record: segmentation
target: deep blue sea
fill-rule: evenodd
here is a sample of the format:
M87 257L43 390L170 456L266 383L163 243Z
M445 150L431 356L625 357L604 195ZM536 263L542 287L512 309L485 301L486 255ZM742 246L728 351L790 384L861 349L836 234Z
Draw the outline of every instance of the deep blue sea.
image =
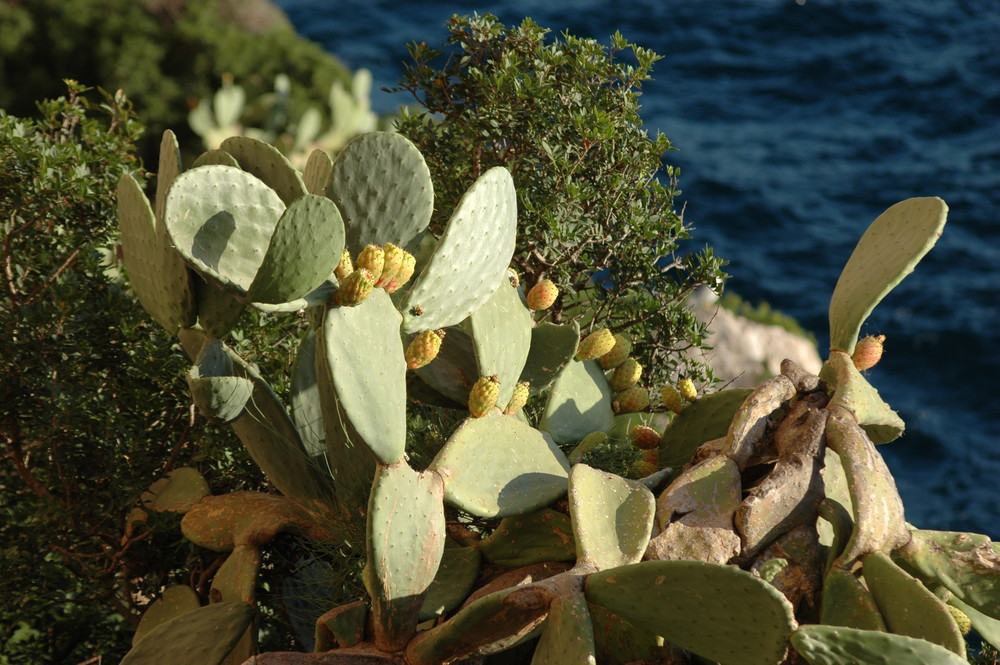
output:
M605 41L614 31L665 56L644 89L643 116L648 129L664 131L678 149L667 160L680 167L686 220L695 226L695 249L706 243L731 262L729 287L751 301L764 301L795 316L827 345L827 304L839 272L866 226L889 205L912 196L941 196L950 206L949 223L935 249L877 309L863 332L887 334L886 356L868 377L908 424L904 437L880 449L897 479L910 522L923 528L981 532L1000 540L1000 164L1000 4L992 0L842 0L631 0L520 0L481 2L370 0L278 0L300 32L317 41L351 67L372 69L377 89L397 82L410 40L441 44L451 13L492 13L510 25L529 15L545 27ZM389 112L408 99L379 91L373 100L377 110Z

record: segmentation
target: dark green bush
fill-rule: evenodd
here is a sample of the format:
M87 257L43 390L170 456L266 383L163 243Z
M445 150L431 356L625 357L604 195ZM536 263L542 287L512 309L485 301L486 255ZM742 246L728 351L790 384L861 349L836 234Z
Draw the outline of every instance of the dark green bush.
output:
M200 98L209 96L219 87L223 74L228 73L247 90L248 99L254 99L273 89L275 76L283 71L293 82L288 112L297 118L309 101L326 100L334 80L350 85L350 73L321 48L296 34L282 13L266 0L143 0L31 0L27 2L0 1L0 107L15 115L28 116L34 113L34 100L61 95L61 79L70 78L111 90L124 89L135 104L148 130L148 140L141 144L140 154L151 164L163 129L173 129L183 143L198 151L201 143L187 127L187 114Z
M88 102L81 87L70 82L69 95L39 105L40 119L20 119L0 111L0 285L0 587L0 663L78 663L98 654L112 659L125 653L142 605L168 581L208 582L214 555L195 551L180 538L177 517L155 515L126 536L126 518L147 486L171 469L183 465L197 465L220 490L262 486L262 477L226 428L213 427L191 409L183 374L189 364L169 336L153 323L128 292L114 266L117 219L114 191L121 173L144 174L134 149L141 130L123 96L104 100L99 109ZM269 339L256 350L264 362L286 362L278 339Z
M519 196L519 238L514 260L528 287L543 276L554 280L565 291L550 315L555 319L580 318L585 327L604 327L631 332L644 366L659 369L659 381L683 372L700 376L704 368L686 366L678 352L701 343L705 330L683 305L688 293L700 283L720 292L724 275L710 248L693 255L677 256L679 242L689 237L689 227L675 209L677 170L661 161L672 145L661 132L651 136L642 126L638 95L659 55L630 43L617 33L609 46L567 34L555 40L529 18L509 29L488 15L451 18L447 43L438 51L422 43L410 45L411 60L397 90L409 91L426 112L403 115L397 127L423 151L435 181L436 222L439 226L473 179L491 166L502 165L512 172Z

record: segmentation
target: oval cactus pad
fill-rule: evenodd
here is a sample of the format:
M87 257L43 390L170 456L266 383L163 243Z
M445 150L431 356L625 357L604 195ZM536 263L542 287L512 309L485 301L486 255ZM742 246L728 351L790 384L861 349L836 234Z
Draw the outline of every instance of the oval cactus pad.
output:
M370 132L362 135L353 140L342 150L333 166L326 194L340 208L347 226L347 246L354 257L368 244L383 245L391 242L403 248L429 224L433 208L433 191L430 173L421 153L409 140L399 134L383 132Z
M445 500L475 515L486 517L504 516L524 513L546 505L566 492L569 467L563 454L547 436L516 419L497 414L481 418L470 418L459 427L429 466L440 473L445 481Z
M182 256L198 270L243 293L249 289L263 260L276 224L286 208L275 192L256 177L239 169L227 166L211 165L187 171L176 179L167 196L165 222L173 243Z
M944 201L936 197L908 199L891 206L874 221L862 236L842 272L832 295L829 309L831 348L853 353L861 326L878 303L911 272L923 256L934 246L946 222L948 208Z
M459 202L431 258L405 299L402 310L404 314L403 327L405 332L442 328L459 323L488 301L499 286L513 255L516 229L516 196L511 174L502 167L493 167L477 179Z

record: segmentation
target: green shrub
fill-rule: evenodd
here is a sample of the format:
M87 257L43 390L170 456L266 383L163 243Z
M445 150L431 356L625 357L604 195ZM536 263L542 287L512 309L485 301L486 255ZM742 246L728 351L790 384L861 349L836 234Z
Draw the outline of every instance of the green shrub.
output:
M34 0L25 4L0 0L0 107L15 115L28 116L34 112L34 100L61 94L60 80L70 78L108 89L124 89L136 105L148 130L149 142L141 144L141 153L148 161L156 155L159 137L167 127L177 132L182 144L196 150L201 143L187 127L187 113L202 98L214 93L226 72L247 89L248 99L256 99L272 90L276 75L286 73L293 83L288 112L296 118L311 101L326 100L333 81L350 84L350 73L320 47L297 35L281 12L265 0L146 0Z
M71 82L68 95L39 105L40 119L21 119L0 111L0 210L4 211L0 236L0 341L0 440L3 456L0 466L0 638L0 663L77 663L98 654L113 659L125 652L143 604L167 581L181 577L206 587L215 557L184 544L177 531L179 516L153 516L126 536L126 518L147 486L177 465L197 465L218 488L262 487L262 477L226 428L214 427L192 410L182 375L188 364L170 336L151 323L119 278L113 258L118 226L114 194L120 174L144 175L134 146L141 129L121 94L94 109L81 87ZM281 329L262 343L251 335L233 342L237 348L252 349L263 364L286 363Z
M694 285L705 284L718 292L725 276L710 247L695 255L676 256L679 241L689 238L689 227L675 209L677 169L661 162L671 143L661 132L651 136L641 125L639 94L659 56L614 34L609 47L567 34L556 40L547 39L548 31L526 18L519 27L507 28L490 15L451 18L447 43L439 50L413 43L399 91L408 91L426 111L403 115L397 128L423 151L435 182L435 225L439 229L468 185L490 166L503 165L512 173L518 193L520 235L514 261L528 287L543 276L554 280L565 293L552 309L552 320L581 319L584 325L630 331L645 366L660 368L660 381L681 373L701 376L705 368L681 368L680 350L700 345L705 331L683 304Z

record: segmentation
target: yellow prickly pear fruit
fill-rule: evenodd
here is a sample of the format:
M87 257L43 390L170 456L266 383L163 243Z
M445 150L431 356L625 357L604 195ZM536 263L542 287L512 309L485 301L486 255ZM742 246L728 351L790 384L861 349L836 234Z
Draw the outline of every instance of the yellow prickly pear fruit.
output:
M631 478L643 478L658 471L658 466L654 463L649 462L645 460L638 460L629 465L628 474Z
M614 370L610 380L611 387L615 391L622 391L638 383L641 377L643 368L639 363L632 358L628 358Z
M659 452L657 448L643 450L643 460L647 463L653 465L658 469L659 462L658 461L658 454Z
M636 425L630 430L628 435L632 443L638 448L645 450L656 449L658 448L661 436L655 429L644 425Z
M393 293L407 283L413 275L415 268L415 257L410 253L403 250L403 255L401 259L400 268L394 277L385 285L384 290L388 293Z
M678 391L681 396L682 397L689 402L694 402L698 397L697 390L693 382L690 378L684 377L678 381Z
M860 371L864 371L872 367L879 362L883 352L883 347L885 339L885 335L878 335L874 336L867 336L859 341L852 356L852 360L856 368Z
M338 282L343 282L346 277L352 273L354 269L349 251L344 248L341 259L334 271L334 274Z
M664 406L669 410L678 414L682 412L685 406L684 401L680 393L676 387L668 384L661 388L661 399Z
M438 355L445 334L445 330L425 330L418 334L410 343L405 352L405 357L408 369L418 369L427 365Z
M972 625L970 617L958 608L946 603L945 606L954 619L959 631L963 635L968 635L972 628Z
M592 333L583 339L579 345L577 351L576 358L581 361L596 359L603 355L612 349L615 343L614 335L607 328L602 328Z
M518 383L515 387L512 396L503 412L506 415L513 415L523 408L527 401L529 394L529 382L525 381Z
M617 413L623 413L638 412L646 409L650 403L649 392L641 386L633 386L615 394L612 404L613 410Z
M362 250L357 259L356 264L356 268L364 268L370 271L376 281L382 274L384 267L384 252L382 248L373 244L369 244Z
M384 288L398 273L402 265L405 250L391 243L387 243L382 247L383 255L383 268L381 273L378 277L375 286L379 288Z
M527 305L530 309L538 311L548 309L555 301L559 293L558 287L552 280L544 279L536 283L528 292L526 296Z
M632 343L628 336L621 334L614 334L615 343L611 350L600 357L599 361L602 368L607 370L615 368L624 362L628 357L632 350Z
M468 401L468 406L470 413L473 417L480 418L486 415L495 405L499 393L500 383L496 374L491 376L483 376L478 379L471 389Z
M361 304L369 295L374 287L375 279L371 272L364 268L358 268L345 278L341 283L334 297L335 304L342 306L355 306Z

